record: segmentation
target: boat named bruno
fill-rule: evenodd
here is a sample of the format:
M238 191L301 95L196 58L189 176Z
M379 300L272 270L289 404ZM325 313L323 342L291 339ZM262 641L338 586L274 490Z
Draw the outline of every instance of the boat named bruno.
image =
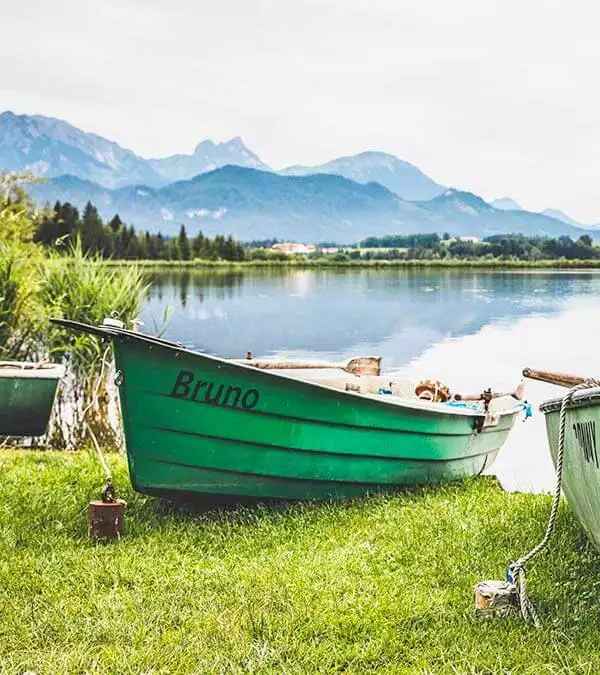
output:
M57 318L56 323L70 329L89 332L113 341L126 448L132 484L139 491L165 497L202 496L210 501L251 499L319 499L348 497L403 485L432 483L476 475L492 463L524 405L513 395L501 395L486 402L438 402L419 399L415 393L415 383L372 375L361 375L338 371L336 378L323 369L273 370L201 354L174 343L121 328L112 320L109 325L91 326Z

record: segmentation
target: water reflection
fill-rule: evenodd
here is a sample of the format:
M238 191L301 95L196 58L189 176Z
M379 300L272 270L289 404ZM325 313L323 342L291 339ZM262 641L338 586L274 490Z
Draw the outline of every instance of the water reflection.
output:
M477 390L483 386L513 388L524 366L600 376L600 367L595 368L593 339L598 332L598 302L600 298L600 275L592 272L494 272L438 270L306 270L190 271L155 274L143 314L147 331L160 324L166 304L173 308L165 335L197 349L229 357L241 357L250 349L257 355L297 358L314 357L338 360L363 353L382 355L385 372L403 372L415 377L436 377L456 388ZM547 451L542 415L538 413L534 420L517 426L494 468L507 488L532 490L551 489L553 474ZM561 392L557 388L540 383L528 383L528 396L537 405L544 398Z
M383 356L389 368L400 366L441 340L476 332L492 321L510 322L534 313L550 314L561 310L571 297L600 294L600 277L593 274L527 274L424 270L324 270L224 272L186 271L154 275L144 314L150 323L162 314L165 303L174 309L165 335L196 348L230 357L243 354L249 349L260 355L289 354L305 355L316 354L331 357L353 354L358 350L375 350Z

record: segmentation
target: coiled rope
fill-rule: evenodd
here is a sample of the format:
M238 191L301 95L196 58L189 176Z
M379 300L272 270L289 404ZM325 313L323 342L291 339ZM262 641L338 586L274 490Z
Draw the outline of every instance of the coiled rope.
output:
M587 379L570 389L562 399L560 410L558 444L556 459L556 479L552 505L545 535L539 543L528 553L509 565L507 572L508 580L515 584L518 593L520 613L524 620L532 623L537 629L542 626L537 612L533 604L527 595L526 564L547 546L554 529L561 495L564 460L564 444L566 424L566 412L574 394L579 390L600 386L600 379Z

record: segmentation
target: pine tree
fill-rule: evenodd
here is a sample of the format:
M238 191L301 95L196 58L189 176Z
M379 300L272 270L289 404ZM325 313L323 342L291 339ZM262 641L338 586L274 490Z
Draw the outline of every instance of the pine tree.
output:
M156 237L156 253L157 259L163 260L167 258L167 254L165 248L165 243L163 235L160 232Z
M117 233L119 230L123 225L123 223L118 214L115 214L108 224L113 233Z
M206 255L206 239L200 230L192 242L192 248L194 257L199 258L204 258Z
M64 244L68 244L73 242L76 233L80 228L81 224L78 210L68 202L66 202L61 206L59 221L60 224L58 238L63 240Z
M222 235L216 235L213 240L213 257L220 258L224 257L225 240Z
M127 232L127 238L126 257L129 259L135 259L137 256L137 250L136 243L137 243L135 230L133 226L128 227L130 228L124 228Z
M59 225L60 210L61 206L59 201L56 201L53 211L46 212L39 224L33 238L35 242L48 246L53 244L57 237L57 233Z
M148 259L157 259L157 248L156 241L155 237L151 236L149 232L146 230L144 239L145 243L145 253Z
M179 259L186 260L191 260L191 248L189 240L184 225L181 225L180 232L179 231L177 246L179 255Z
M83 252L103 252L105 244L104 229L103 223L98 213L97 208L88 201L85 207L80 229Z

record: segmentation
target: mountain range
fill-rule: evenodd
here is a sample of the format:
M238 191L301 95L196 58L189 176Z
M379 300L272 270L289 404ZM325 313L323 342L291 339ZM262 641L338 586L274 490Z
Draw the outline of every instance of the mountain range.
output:
M521 232L528 235L578 236L587 230L561 212L533 213L524 210L509 197L489 203L470 193L444 188L408 162L383 152L369 151L316 166L293 166L277 171L271 169L237 137L220 144L207 139L198 144L193 153L153 159L144 158L110 140L83 131L61 120L6 112L0 115L0 170L28 170L48 180L32 189L33 196L41 202L68 201L81 208L90 199L106 219L117 213L137 228L174 234L183 223L190 232L201 229L208 234L231 234L241 239L277 238L310 241L334 240L345 244L363 237L399 233L435 232L482 237L492 234Z
M0 114L0 167L9 171L28 170L36 175L50 178L65 175L71 175L81 179L91 181L108 188L117 188L139 183L155 187L179 180L190 178L201 173L229 164L265 169L270 168L247 148L239 136L221 144L208 140L200 142L191 155L180 154L158 159L146 159L115 143L97 135L85 132L61 120L42 116L16 115L9 111Z
M549 217L524 211L500 211L475 195L450 189L431 200L418 202L405 201L383 186L374 182L363 184L335 175L282 176L276 173L230 165L162 187L137 186L109 189L94 183L69 176L58 177L33 188L33 194L41 202L68 201L80 207L89 199L97 206L102 216L108 218L118 212L122 219L144 229L173 235L183 222L190 233L201 229L207 235L226 233L242 240L275 238L349 243L365 237L397 233L445 232L457 236L474 235L480 237L503 233L526 232L532 235L559 236L563 234L580 237L585 231Z
M152 167L165 181L172 182L190 178L226 165L236 165L259 169L269 170L268 166L261 161L259 157L247 148L240 137L236 137L226 142L215 143L211 140L205 140L199 143L191 155L179 154L160 159L149 160Z
M359 183L377 182L404 199L411 201L421 201L433 199L445 191L446 187L438 184L414 166L392 155L382 152L366 151L356 155L340 158L319 166L293 166L279 171L283 175L294 175L298 176L314 174L330 174L339 175Z
M574 227L586 229L586 226L570 217L562 210L548 208L541 211L541 214L558 220ZM502 198L494 199L489 203L496 209L512 211L525 211L514 199L507 197ZM598 227L598 224L591 226L592 229Z

